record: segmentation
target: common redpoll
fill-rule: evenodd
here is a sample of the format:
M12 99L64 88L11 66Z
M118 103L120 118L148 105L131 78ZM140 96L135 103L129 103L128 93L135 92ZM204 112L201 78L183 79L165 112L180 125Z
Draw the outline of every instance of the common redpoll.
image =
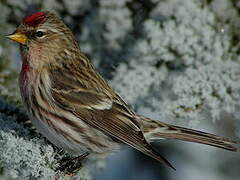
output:
M150 119L135 113L107 83L98 73L88 59L81 51L70 29L65 25L61 19L54 14L46 11L47 12L39 12L25 18L13 34L6 36L10 39L20 43L20 49L22 60L22 69L20 75L19 82L22 98L30 118L39 132L57 146L74 155L89 154L100 154L108 152L112 152L119 149L122 144L126 144L159 161L164 163L173 168L169 162L157 152L150 142L159 140L163 138L170 139L176 139L210 145L232 151L238 150L233 146L236 142L223 137L190 129L167 124L159 121Z

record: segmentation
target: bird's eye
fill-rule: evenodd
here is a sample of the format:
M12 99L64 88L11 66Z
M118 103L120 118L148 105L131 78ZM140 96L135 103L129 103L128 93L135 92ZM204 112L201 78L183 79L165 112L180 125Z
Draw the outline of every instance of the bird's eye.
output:
M35 34L35 36L41 38L39 37L43 37L44 33L45 32L40 31L36 31Z

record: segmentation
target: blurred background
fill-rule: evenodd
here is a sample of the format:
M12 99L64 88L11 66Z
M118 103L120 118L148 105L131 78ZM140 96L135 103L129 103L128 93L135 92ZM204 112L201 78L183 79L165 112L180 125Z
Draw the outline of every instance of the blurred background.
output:
M169 123L213 133L237 140L240 136L240 58L239 54L240 50L240 0L108 0L33 0L0 0L0 175L0 179L52 179L57 176L61 179L72 179L62 175L56 175L55 167L59 159L66 155L54 147L41 136L32 129L31 125L25 124L28 119L22 105L19 92L17 79L21 66L18 45L5 39L4 35L12 33L24 17L38 11L49 10L57 13L72 30L78 40L81 49L91 60L98 70L111 85L137 112L154 119ZM122 151L111 155L105 160L92 159L84 163L83 167L73 179L83 179L110 180L114 179L139 180L201 180L240 180L240 154L202 145L171 140L163 140L155 144L159 151L163 155L173 164L177 171L173 171L154 160L128 147L124 147Z

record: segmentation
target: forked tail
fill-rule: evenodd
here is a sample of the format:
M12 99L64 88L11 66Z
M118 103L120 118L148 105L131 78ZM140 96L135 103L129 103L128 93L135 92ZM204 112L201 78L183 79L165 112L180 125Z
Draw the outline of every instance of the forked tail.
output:
M217 136L213 134L203 132L191 129L181 127L177 126L171 125L150 119L149 118L141 117L143 121L143 125L144 135L146 139L150 142L155 141L161 139L175 139L192 142L204 144L224 149L231 151L236 151L239 149L233 145L238 144L240 143L240 142L234 141L223 137Z

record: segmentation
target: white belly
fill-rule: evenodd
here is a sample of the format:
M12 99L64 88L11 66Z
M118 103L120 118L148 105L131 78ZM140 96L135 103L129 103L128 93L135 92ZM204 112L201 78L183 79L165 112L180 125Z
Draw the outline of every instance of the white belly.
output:
M37 119L37 118L30 115L30 117L34 126L35 126L38 131L52 143L58 147L63 149L69 153L75 155L80 155L86 152L88 152L90 151L86 148L88 147L81 146L78 144L74 143L69 140L68 140L63 136L62 135L57 133L55 130L50 127L45 123L41 120Z

